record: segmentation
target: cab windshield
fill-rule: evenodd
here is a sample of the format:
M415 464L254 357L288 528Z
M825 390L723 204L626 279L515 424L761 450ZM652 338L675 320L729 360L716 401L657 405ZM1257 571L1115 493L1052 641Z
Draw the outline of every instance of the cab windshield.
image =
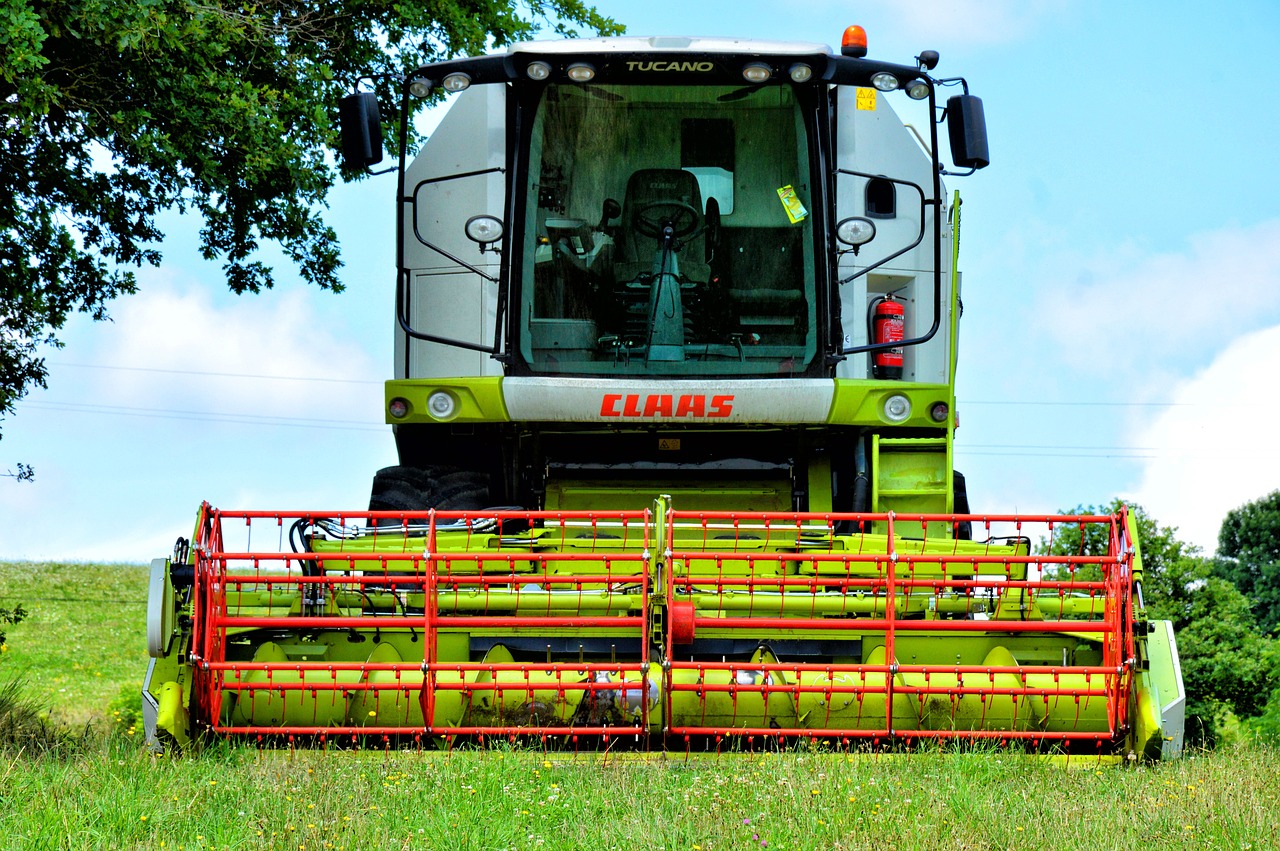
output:
M519 309L521 357L539 374L704 376L730 374L782 375L803 372L815 357L817 335L810 169L803 117L789 86L737 87L550 85L544 91L532 128Z

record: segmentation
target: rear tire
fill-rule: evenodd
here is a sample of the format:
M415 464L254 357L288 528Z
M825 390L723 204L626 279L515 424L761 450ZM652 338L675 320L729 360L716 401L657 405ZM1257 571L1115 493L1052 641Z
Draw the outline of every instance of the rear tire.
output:
M424 511L432 509L461 511L482 509L490 503L489 486L489 474L482 472L439 465L416 467L398 465L381 469L374 475L369 506L369 511ZM377 525L389 525L397 521L384 519Z
M957 514L970 514L970 509L964 475L958 471L953 470L953 511ZM960 540L972 540L972 522L967 520L956 524L955 537Z

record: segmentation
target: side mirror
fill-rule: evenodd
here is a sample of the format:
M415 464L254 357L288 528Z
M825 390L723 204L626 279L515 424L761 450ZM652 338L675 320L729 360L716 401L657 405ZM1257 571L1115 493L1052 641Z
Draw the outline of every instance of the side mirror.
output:
M381 162L383 158L383 142L380 111L376 96L373 92L357 92L343 97L339 104L339 113L343 162L348 169L359 170Z
M980 98L966 94L952 96L947 102L947 118L952 160L957 167L979 169L986 167L990 161L983 105Z

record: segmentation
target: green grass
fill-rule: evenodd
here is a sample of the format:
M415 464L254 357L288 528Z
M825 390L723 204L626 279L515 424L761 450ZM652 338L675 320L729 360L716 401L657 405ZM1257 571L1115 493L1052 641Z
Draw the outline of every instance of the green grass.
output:
M148 567L135 565L27 563L0 563L0 603L10 606L22 603L29 613L19 625L7 627L7 648L0 660L3 675L22 674L30 694L49 705L55 716L76 727L110 715L110 707L125 684L139 684L147 662L145 625Z
M144 670L145 567L0 564L0 601L26 604L29 620L8 630L11 647L0 662L0 682L25 669L29 694L69 723L95 722L101 733L85 746L60 757L0 750L0 843L6 848L280 848L603 849L1052 848L1280 848L1280 751L1252 744L1155 766L1100 767L1079 759L1066 769L999 751L903 756L838 755L808 752L700 757L575 756L505 748L444 753L258 750L250 745L215 745L194 756L154 758L112 722L111 702L123 688L135 690Z

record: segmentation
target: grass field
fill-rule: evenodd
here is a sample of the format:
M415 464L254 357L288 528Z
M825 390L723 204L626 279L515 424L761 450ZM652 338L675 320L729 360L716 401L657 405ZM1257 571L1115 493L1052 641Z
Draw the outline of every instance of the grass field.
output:
M708 758L546 755L537 751L501 748L448 754L368 751L260 751L251 746L216 745L194 756L154 758L141 747L140 732L112 722L121 690L135 691L144 670L145 567L0 563L0 605L25 604L29 619L7 630L10 648L0 659L0 681L23 675L29 695L48 704L53 718L96 730L65 756L0 753L0 846L7 848L556 848L811 849L838 848L1197 848L1256 849L1280 847L1280 752L1260 746L1242 746L1154 766L1100 767L1082 759L1066 769L1001 752L883 756L801 752Z

